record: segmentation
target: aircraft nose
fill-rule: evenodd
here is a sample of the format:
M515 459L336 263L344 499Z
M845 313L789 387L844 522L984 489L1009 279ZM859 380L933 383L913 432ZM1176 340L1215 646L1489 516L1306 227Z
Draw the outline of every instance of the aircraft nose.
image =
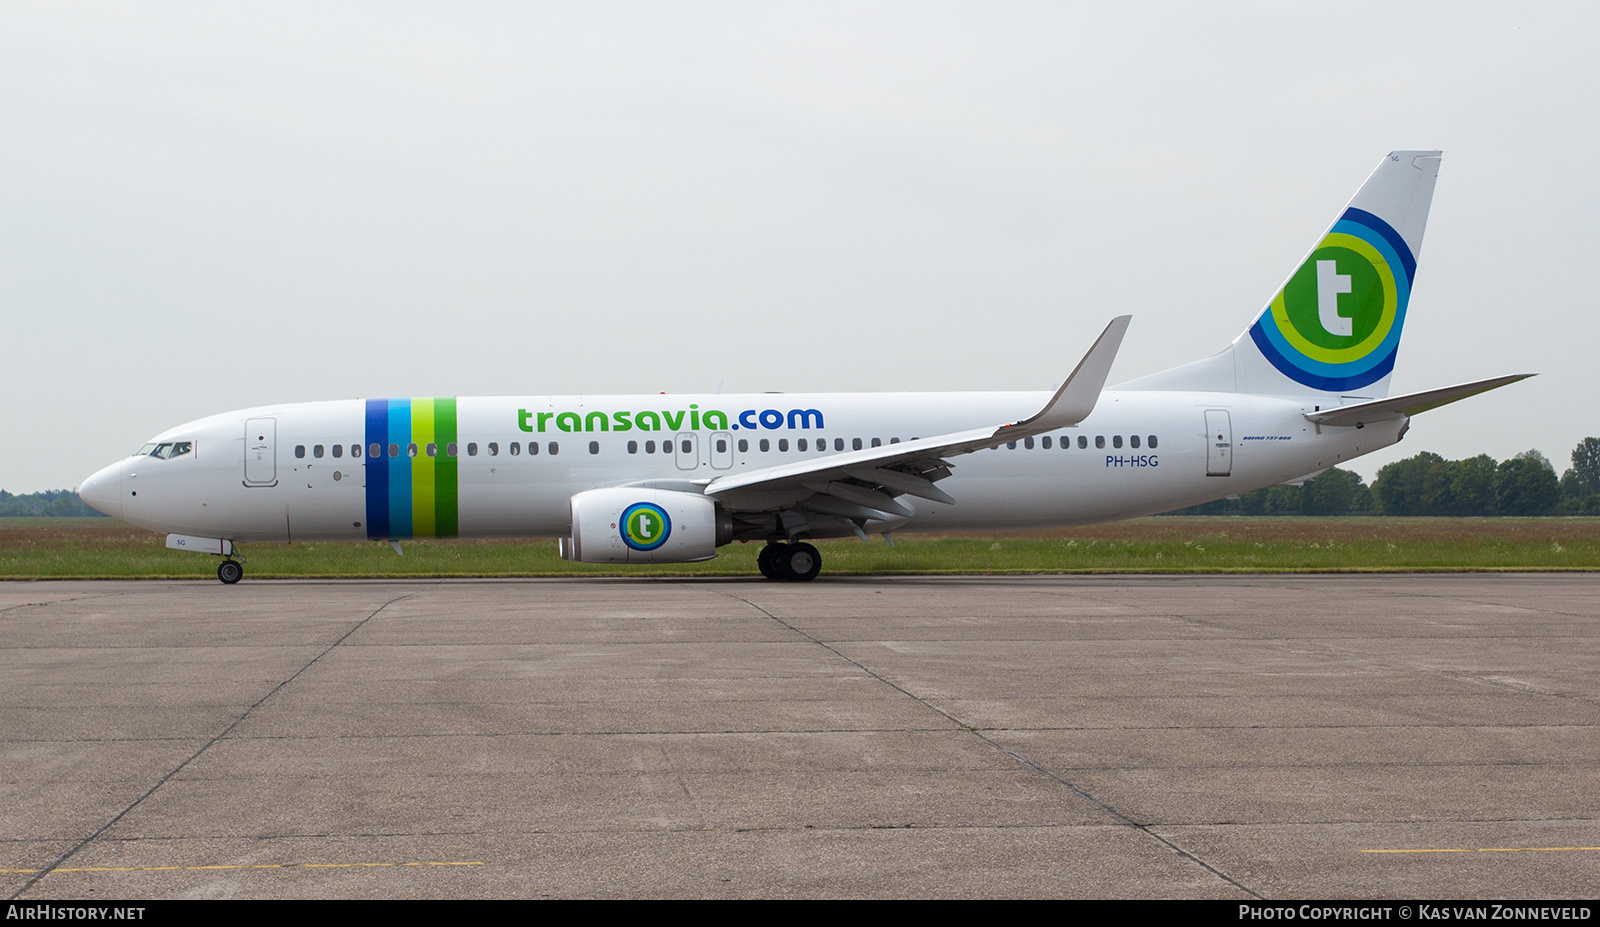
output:
M115 518L122 518L122 495L121 488L123 463L119 462L104 468L91 475L80 485L78 493L81 500L98 511Z

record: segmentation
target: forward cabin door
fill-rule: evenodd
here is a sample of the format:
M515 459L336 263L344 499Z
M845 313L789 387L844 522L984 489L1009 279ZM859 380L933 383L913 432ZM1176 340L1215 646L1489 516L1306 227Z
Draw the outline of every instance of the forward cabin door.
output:
M1229 476L1231 472L1232 446L1231 423L1229 412L1225 410L1207 410L1205 414L1207 451L1207 476Z
M248 486L270 486L276 484L276 423L274 418L255 418L247 421L245 436L244 483Z

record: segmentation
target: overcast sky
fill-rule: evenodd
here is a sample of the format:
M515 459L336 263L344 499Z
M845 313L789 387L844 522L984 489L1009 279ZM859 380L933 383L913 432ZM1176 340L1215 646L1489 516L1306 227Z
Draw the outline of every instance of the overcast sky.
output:
M1134 315L1112 382L1215 353L1244 328L1387 150L1446 150L1392 388L1400 393L1518 371L1542 376L1417 418L1402 445L1356 462L1360 473L1426 449L1452 458L1540 449L1562 470L1576 441L1599 432L1600 310L1583 280L1600 252L1595 138L1600 121L1600 6L1574 3L839 3L299 4L20 3L0 4L0 283L6 436L0 447L0 487L17 493L72 486L161 430L203 415L265 403L345 397L633 392L1044 389L1062 379L1112 315Z

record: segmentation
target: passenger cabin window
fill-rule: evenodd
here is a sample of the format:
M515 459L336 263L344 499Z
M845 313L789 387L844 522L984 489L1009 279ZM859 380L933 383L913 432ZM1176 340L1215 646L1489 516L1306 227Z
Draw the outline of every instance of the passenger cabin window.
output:
M294 454L297 459L301 459L305 457L306 453L306 449L304 445L296 445ZM157 456L165 456L159 452L162 450L158 447Z
M760 452L765 453L769 452L771 447L769 439L761 438L758 445Z
M362 456L361 449L361 445L357 444L353 444L350 449L352 458L359 458Z
M407 453L408 457L415 458L418 454L418 445L415 443L409 443L407 447Z
M589 441L589 453L592 455L599 455L599 441Z
M863 446L862 438L857 437L852 439L852 450L861 450Z
M739 453L747 453L749 449L749 444L747 439L742 438L737 442L737 446Z
M1052 449L1052 438L1049 436L1043 436L1041 440L1042 449Z
M313 447L313 458L321 459L324 455L325 450L323 445L318 444Z
M788 439L784 438L778 440L778 448L779 452L787 452L789 449L789 443ZM803 444L803 438L802 440L802 446Z
M547 448L548 453L553 456L559 454L560 450L558 442L553 441L548 443Z
M627 441L626 449L629 454L637 454L639 449L638 441L633 440Z
M499 452L499 447L498 442L488 442L487 447L489 456L498 456Z
M520 442L511 442L508 449L511 456L518 456L521 452L521 446Z
M336 459L342 458L343 454L343 445L336 444L331 447L332 456Z
M804 438L797 439L797 450L803 452L808 450L808 439Z
M1136 449L1140 448L1141 444L1140 436L1134 435L1129 438L1131 448Z
M530 456L536 456L539 452L539 445L535 442L528 442L528 452Z
M477 456L479 448L476 442L469 442L467 448L468 456Z
M648 454L652 454L656 452L656 441L650 440L645 442L645 452Z
M1157 436L1153 435L1148 435L1148 447L1151 449L1157 449Z
M1034 438L1030 437L1026 437L1023 442L1025 449L1033 449L1035 445Z
M875 437L871 439L870 447L876 448L882 446L882 441L880 437Z
M1117 435L1112 438L1113 448L1120 449L1123 445L1123 439L1121 435Z
M437 456L437 444L431 442L426 444L425 452L428 457L432 458Z
M1088 441L1087 436L1079 435L1077 439L1077 442L1079 449L1086 449L1088 446Z
M1095 436L1095 445L1097 449L1104 449L1106 445L1104 436Z

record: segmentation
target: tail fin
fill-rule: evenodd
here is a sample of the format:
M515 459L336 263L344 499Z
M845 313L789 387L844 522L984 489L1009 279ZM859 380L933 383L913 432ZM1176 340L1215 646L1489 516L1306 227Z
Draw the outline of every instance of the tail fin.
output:
M1439 151L1397 151L1389 153L1245 332L1219 355L1120 385L1119 389L1197 389L1283 395L1323 393L1386 397L1399 344L1440 159Z

